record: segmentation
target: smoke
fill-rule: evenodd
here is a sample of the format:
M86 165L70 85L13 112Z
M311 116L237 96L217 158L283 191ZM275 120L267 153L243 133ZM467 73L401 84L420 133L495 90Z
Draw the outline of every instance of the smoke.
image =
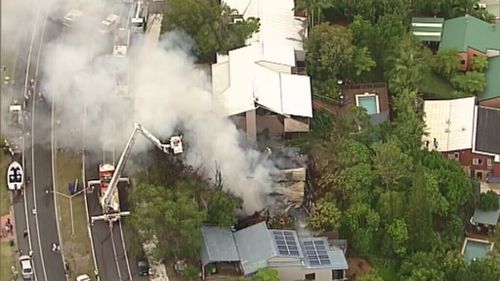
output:
M250 212L264 208L265 196L271 191L272 181L270 174L275 168L273 164L262 157L261 153L246 146L240 133L235 126L223 113L223 105L212 99L209 80L205 73L194 65L193 58L189 53L191 40L179 32L165 34L157 45L145 38L133 40L134 46L128 51L128 58L118 59L111 57L111 36L99 34L95 23L106 16L93 5L84 9L85 16L77 27L64 31L56 38L46 44L43 60L43 79L41 83L45 98L56 104L57 133L58 145L80 150L82 146L82 131L86 131L85 145L87 149L99 151L104 147L109 149L114 146L119 152L126 142L135 122L139 123L156 135L164 139L181 129L185 140L188 145L183 156L186 164L203 168L207 174L213 174L216 164L221 171L225 188L244 199L244 211ZM113 92L117 67L127 69L130 98L117 97ZM134 151L140 151L152 146L140 136ZM89 11L100 16L89 16Z

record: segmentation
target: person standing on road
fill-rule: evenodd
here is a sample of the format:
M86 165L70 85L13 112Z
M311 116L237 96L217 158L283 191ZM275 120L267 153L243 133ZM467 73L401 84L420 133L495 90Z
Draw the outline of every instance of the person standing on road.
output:
M24 230L23 237L26 238L27 238L28 234L28 231L26 227Z

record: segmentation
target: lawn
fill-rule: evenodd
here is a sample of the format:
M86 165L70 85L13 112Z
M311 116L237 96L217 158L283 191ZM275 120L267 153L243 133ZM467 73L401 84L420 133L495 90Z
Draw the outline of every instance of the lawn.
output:
M422 84L420 87L421 92L425 93L425 98L436 99L448 99L455 98L454 89L450 83L431 71L429 71L425 76Z
M75 235L72 234L72 230L70 210L70 199L59 195L57 199L60 222L61 232L65 257L68 261L71 272L73 274L72 278L79 274L85 273L89 274L94 271L90 240L88 236L87 221L83 193L72 198ZM58 152L56 159L56 187L58 192L69 195L68 184L74 182L78 177L79 186L82 186L81 181L81 159L70 152Z
M9 242L4 242L0 243L0 280L11 280L12 275L11 266L15 264L14 254L12 250L12 248L9 244Z
M6 175L9 158L8 156L4 154L0 150L0 216L8 214L10 206L9 195L6 185ZM4 139L0 137L0 141Z

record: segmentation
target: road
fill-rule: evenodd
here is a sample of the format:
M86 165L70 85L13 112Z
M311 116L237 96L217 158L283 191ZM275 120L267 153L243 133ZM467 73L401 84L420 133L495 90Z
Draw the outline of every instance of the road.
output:
M51 128L47 118L50 113L50 108L45 104L32 99L26 100L25 109L24 131L24 152L21 157L26 175L31 176L31 181L26 183L23 195L16 198L13 205L17 232L18 249L26 255L31 252L37 281L59 281L66 280L62 256L51 251L52 242L59 243L59 238L53 198L45 194L44 190L48 187L52 188L52 177L51 154L49 143ZM40 5L35 23L30 33L28 44L20 44L19 49L17 66L14 75L18 89L18 100L23 100L31 78L39 76L39 68L44 42L53 39L57 33L57 27L47 20L48 7ZM24 237L24 229L28 230L28 237ZM44 32L48 29L55 30L56 32Z
M138 275L138 270L135 257L129 255L126 249L130 241L128 233L123 229L121 221L111 224L104 221L95 221L91 227L91 232L96 261L98 266L99 276L101 281L142 281L149 280L148 277L142 277ZM93 153L84 146L83 151L85 151L82 160L85 166L85 174L83 178L86 180L98 179L98 165L104 161L113 163L120 154L114 155L115 147L105 148L113 151ZM98 196L98 190L97 188L92 192L86 192L86 198L87 208L90 216L97 216L102 215L102 210L99 203ZM124 19L121 23L122 27L128 26L128 21L131 11L131 5L122 5L118 14ZM84 144L89 142L88 140L93 137L85 133L85 129L87 122L86 114L83 119L83 134ZM121 203L126 203L126 186L119 184ZM121 205L121 210L127 210L129 206ZM105 119L113 120L112 116L104 116ZM83 111L94 110L85 108ZM122 150L119 147L117 154Z

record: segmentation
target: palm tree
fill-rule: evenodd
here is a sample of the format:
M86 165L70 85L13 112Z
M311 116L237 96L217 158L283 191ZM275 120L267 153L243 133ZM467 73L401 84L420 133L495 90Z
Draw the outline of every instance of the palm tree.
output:
M322 10L329 8L334 6L334 0L297 0L296 6L295 6L294 10L300 11L301 10L305 10L308 18L308 23L311 28L315 25L321 23L321 16Z

